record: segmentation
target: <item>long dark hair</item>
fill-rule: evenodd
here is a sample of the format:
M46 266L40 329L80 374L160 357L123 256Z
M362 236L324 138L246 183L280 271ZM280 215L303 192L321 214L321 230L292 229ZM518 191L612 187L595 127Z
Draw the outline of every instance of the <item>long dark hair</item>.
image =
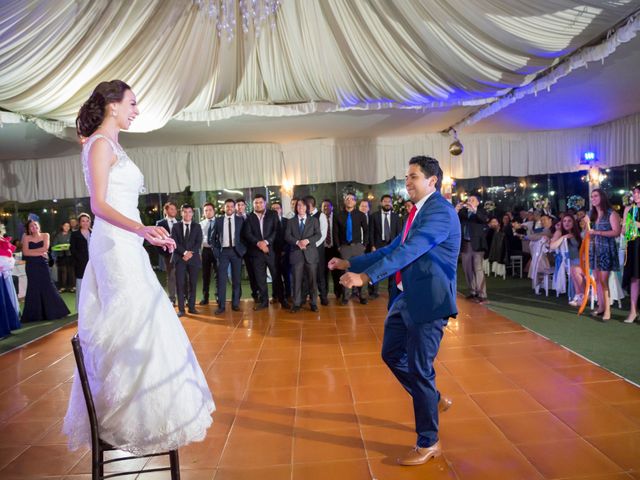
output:
M606 194L603 189L597 188L592 191L592 193L597 192L600 198L600 204L599 208L605 215L611 208L611 204ZM598 216L598 209L594 206L592 206L589 217L592 224L596 223Z
M561 235L572 234L578 243L578 247L580 247L582 240L581 232L580 227L578 222L573 215L569 214L564 214L561 219L559 224L559 228L561 232ZM573 225L570 231L564 230L563 222L566 217L571 218Z
M92 135L103 122L108 104L122 101L126 91L131 89L126 83L120 80L113 80L108 82L102 82L96 86L90 97L82 106L79 111L76 121L76 128L78 136L83 137L88 137Z

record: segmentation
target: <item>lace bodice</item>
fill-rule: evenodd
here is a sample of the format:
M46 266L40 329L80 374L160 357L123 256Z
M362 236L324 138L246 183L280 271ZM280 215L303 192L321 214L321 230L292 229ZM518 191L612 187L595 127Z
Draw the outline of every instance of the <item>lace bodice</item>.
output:
M122 213L128 216L137 216L138 195L146 193L144 185L144 177L141 171L133 162L122 148L107 137L101 134L95 134L87 139L83 147L81 156L85 182L90 192L90 174L88 166L88 158L91 147L97 138L103 138L108 141L117 158L117 162L111 167L108 180L106 201L110 205Z

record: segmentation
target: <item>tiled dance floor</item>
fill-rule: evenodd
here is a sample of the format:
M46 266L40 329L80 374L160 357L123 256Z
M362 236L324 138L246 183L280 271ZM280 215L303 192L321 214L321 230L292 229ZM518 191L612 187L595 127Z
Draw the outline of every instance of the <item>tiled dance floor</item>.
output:
M206 441L180 450L183 480L272 479L335 480L468 479L576 479L609 480L640 479L640 389L555 344L486 309L460 299L460 317L450 322L437 362L438 388L453 399L454 406L441 416L441 438L445 456L420 467L399 467L394 460L415 441L410 400L379 358L386 301L381 298L366 305L333 306L295 316L276 308L254 314L249 303L243 303L244 313L227 312L223 317L212 317L213 308L202 308L202 315L185 319L184 323L219 407ZM60 430L74 367L69 342L75 327L68 327L17 351L0 356L0 479L90 478L88 450L68 452ZM152 473L139 478L154 479L167 477Z

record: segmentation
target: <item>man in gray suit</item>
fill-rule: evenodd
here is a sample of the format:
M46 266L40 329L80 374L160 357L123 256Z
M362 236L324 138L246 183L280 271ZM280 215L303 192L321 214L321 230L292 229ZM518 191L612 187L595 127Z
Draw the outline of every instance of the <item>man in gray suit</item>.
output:
M189 280L188 310L190 314L195 314L199 313L195 308L198 273L201 267L201 263L200 248L202 244L203 236L200 224L192 221L194 212L192 206L188 204L184 204L181 208L182 221L177 223L173 228L171 235L176 244L176 248L173 253L171 258L171 262L175 267L179 311L177 316L181 317L185 315L185 285L188 274Z
M297 200L296 205L296 216L288 220L285 232L285 241L291 246L290 259L293 275L293 290L294 302L290 312L294 313L300 311L302 300L302 285L304 276L309 289L311 311L317 312L317 275L319 256L316 244L321 237L319 219L309 214L309 205L303 200Z

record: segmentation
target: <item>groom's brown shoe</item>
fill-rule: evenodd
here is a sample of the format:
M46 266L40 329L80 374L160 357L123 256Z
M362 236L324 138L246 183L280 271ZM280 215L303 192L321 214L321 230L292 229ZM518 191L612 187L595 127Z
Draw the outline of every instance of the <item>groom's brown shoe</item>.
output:
M397 459L397 463L406 466L412 466L421 465L427 462L432 458L438 457L442 454L440 442L436 442L433 446L425 448L415 447L406 455Z
M451 399L447 397L441 396L439 401L438 404L438 409L440 413L446 412L452 405L453 403Z

